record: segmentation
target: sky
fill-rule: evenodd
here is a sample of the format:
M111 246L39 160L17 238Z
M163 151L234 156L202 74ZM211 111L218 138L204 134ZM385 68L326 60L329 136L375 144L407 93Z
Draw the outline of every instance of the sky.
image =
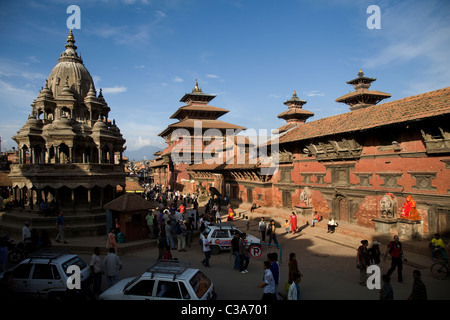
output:
M1 151L9 150L17 144L11 139L25 123L32 109L31 105L65 48L70 23L79 21L79 29L73 29L77 50L93 79L97 91L101 88L110 109L109 120L114 118L126 141L127 150L131 151L150 145L163 148L167 145L158 134L177 120L169 118L182 104L180 99L194 88L196 79L204 93L217 95L209 104L230 111L219 119L259 132L270 132L286 123L276 116L288 108L283 103L291 98L295 89L299 98L308 102L302 107L315 113L310 121L351 111L347 105L334 102L339 97L355 89L345 82L355 78L360 69L369 77L377 78L370 89L391 93L390 101L450 86L450 1L314 0L86 0L82 1L44 0L0 1L0 123ZM71 4L79 7L79 19L73 21L74 11L66 11ZM368 10L377 5L378 11Z

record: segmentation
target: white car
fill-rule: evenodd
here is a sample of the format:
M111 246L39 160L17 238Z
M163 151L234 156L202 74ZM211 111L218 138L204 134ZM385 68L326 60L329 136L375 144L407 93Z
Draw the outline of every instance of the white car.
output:
M138 277L123 279L102 293L99 298L101 300L215 300L217 296L212 282L203 272L198 269L190 268L188 263L175 260L166 261L160 260L151 267L144 273Z
M65 299L73 288L68 288L67 280L74 274L69 266L77 266L80 272L80 285L82 286L87 282L89 282L91 274L90 267L77 255L68 253L68 251L57 251L49 249L37 251L17 265L8 271L12 272L14 292L24 297L36 298Z
M206 227L204 232L208 233L207 234L207 238L211 241L210 248L212 255L218 254L224 250L230 250L231 246L231 241L236 233L242 234L243 232L230 223L221 223L215 225ZM247 248L252 245L260 245L260 239L247 233L245 241L247 245ZM204 239L203 233L201 234L199 239Z

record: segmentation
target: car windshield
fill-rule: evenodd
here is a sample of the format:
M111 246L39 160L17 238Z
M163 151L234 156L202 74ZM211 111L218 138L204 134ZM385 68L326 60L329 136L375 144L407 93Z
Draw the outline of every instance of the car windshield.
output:
M199 271L190 279L190 283L192 287L198 298L201 298L207 292L211 285L211 281L210 280L205 274L200 271Z
M140 278L140 276L138 276L136 277L129 282L125 285L124 290L126 290L126 289Z
M78 266L80 269L81 270L85 269L87 266L87 265L80 257L76 256L68 260L62 264L62 267L64 271L69 276L72 274L67 273L67 270L69 266L74 265Z

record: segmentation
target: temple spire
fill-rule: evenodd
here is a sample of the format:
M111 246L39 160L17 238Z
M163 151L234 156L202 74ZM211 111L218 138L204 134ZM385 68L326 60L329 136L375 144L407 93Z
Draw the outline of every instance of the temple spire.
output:
M66 61L72 61L74 60L78 62L82 63L82 59L81 58L76 51L77 47L75 44L76 40L75 42L74 36L72 32L72 30L70 30L66 41L67 43L65 46L66 50L62 52L60 58L59 57L59 62Z

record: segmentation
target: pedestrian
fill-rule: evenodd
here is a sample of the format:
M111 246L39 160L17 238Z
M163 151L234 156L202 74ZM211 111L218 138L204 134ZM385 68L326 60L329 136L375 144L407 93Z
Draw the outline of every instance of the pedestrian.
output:
M169 244L172 250L175 249L175 244L173 236L173 233L172 222L170 218L169 217L165 223L165 232L168 246Z
M219 224L221 223L221 214L220 210L217 210L215 213L215 215L216 223Z
M284 225L286 230L286 234L289 234L291 232L290 229L290 224L288 220L285 220L285 224Z
M395 268L397 268L398 276L398 282L403 283L402 273L403 265L402 259L404 258L401 242L400 243L398 235L394 235L394 240L389 242L387 248L387 249L384 255L384 261L386 261L386 259L388 252L391 257L392 261L391 262L391 266L387 273L388 277L389 276L394 272Z
M248 216L245 216L245 219L246 231L249 232L250 226L250 222Z
M367 281L367 268L370 264L370 259L367 247L368 246L368 242L367 240L363 240L361 241L361 245L357 250L357 262L356 260L357 267L360 271L360 279L359 284L365 286Z
M63 213L64 212L60 211L58 216L56 219L56 228L58 233L57 234L55 242L62 242L59 240L61 240L66 244L64 232L65 230L65 226Z
M269 246L270 246L272 242L272 240L277 247L278 247L278 243L276 235L276 230L275 221L272 219L270 222L270 224L267 231L267 235L269 236Z
M237 232L236 231L233 238L231 241L231 248L232 252L235 257L234 264L234 269L236 270L240 270L241 266L241 262L239 248L240 234Z
M186 245L190 248L193 241L193 232L194 228L193 223L193 217L188 217L184 222L184 223L186 230Z
M372 247L367 250L369 251L370 263L373 265L379 265L381 260L381 252L379 246L380 244L381 243L375 240L372 245Z
M293 281L293 275L297 273L298 275L299 273L300 277L303 277L303 275L300 271L298 265L298 264L295 253L291 252L289 256L288 269L288 284L291 285Z
M177 236L177 241L178 251L186 251L185 246L186 248L186 228L184 224L183 220L179 220L181 221L176 222L177 226L176 230Z
M24 244L28 244L31 243L32 239L31 238L31 230L29 221L25 221L24 227L22 229L22 241Z
M153 217L152 213L149 211L146 216L145 219L146 219L148 232L150 238L155 238L154 232L154 228Z
M380 291L380 300L394 300L393 289L390 283L390 277L387 275L385 274L382 276L383 286Z
M103 266L103 262L100 256L101 252L99 247L95 247L93 255L91 256L90 263L91 272L93 279L93 292L96 294L101 294L102 274L103 276L104 271Z
M258 284L258 288L263 288L263 293L262 300L267 301L276 301L276 291L274 278L272 273L270 269L270 263L269 261L265 261L263 262L264 270L264 282L259 285Z
M297 217L295 213L293 212L292 211L290 218L291 231L292 233L296 233L297 231Z
M227 221L233 221L233 220L234 214L235 216L234 210L232 206L231 205L228 209L228 214Z
M107 238L106 249L109 251L110 248L113 248L115 253L119 252L118 251L118 246L116 238L115 229L116 228L111 228Z
M248 267L250 259L249 254L246 247L246 233L242 233L239 240L239 244L240 264L240 272L243 273L248 273Z
M413 278L414 280L411 294L408 298L408 300L428 300L426 287L422 280L421 279L421 274L419 270L414 270L413 273Z
M278 255L276 252L272 252L267 254L267 259L270 263L270 269L272 273L275 283L275 291L277 300L279 300L280 295L284 300L284 295L280 294L278 288L280 276L280 267L278 261Z
M261 219L259 223L258 224L258 231L260 232L261 236L261 240L264 244L265 240L265 236L267 231L267 224L264 219L264 217L261 217Z
M161 260L165 261L169 261L174 259L173 258L172 254L170 250L170 246L166 244L164 247L164 251L162 255Z
M202 245L205 258L200 262L206 267L210 267L209 261L210 257L210 246L211 242L208 238L207 236L208 234L209 233L205 232L203 234L203 241Z
M300 288L299 284L301 280L301 277L299 273L294 273L292 277L293 281L289 288L288 294L287 296L287 300L300 300L301 295L300 292Z
M117 283L119 278L119 272L122 268L122 263L120 259L116 254L114 248L109 248L109 252L103 261L104 265L104 269L108 285L108 287L110 287Z

